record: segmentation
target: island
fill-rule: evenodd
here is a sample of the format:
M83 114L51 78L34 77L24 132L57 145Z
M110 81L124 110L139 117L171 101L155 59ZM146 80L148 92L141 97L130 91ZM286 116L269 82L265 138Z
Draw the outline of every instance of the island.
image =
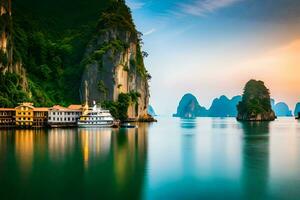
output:
M242 97L242 101L239 102L238 107L237 105L238 113L237 120L240 121L274 121L276 118L274 111L272 110L271 103L270 94L269 90L265 85L263 81L251 80L249 81L248 81L244 89L244 92Z
M292 112L289 107L285 102L281 102L274 104L273 105L271 101L272 108L274 111L276 116L279 117L291 117L293 116Z
M295 107L294 114L296 117L296 119L300 119L300 102L298 103L297 103Z
M173 114L173 117L188 118L195 118L201 116L208 116L208 112L206 108L201 106L195 96L189 93L183 96L178 105L176 114Z
M229 99L227 96L223 95L219 98L215 98L212 103L211 107L209 109L209 117L236 117L237 115L237 104L241 101L242 97L240 96L234 96L233 98Z

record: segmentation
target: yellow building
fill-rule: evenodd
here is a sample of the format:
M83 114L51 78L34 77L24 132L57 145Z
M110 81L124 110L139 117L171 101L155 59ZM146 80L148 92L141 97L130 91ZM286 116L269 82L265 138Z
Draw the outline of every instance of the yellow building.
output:
M20 105L15 108L16 114L16 120L15 118L16 123L16 127L23 127L21 128L31 127L33 126L34 110L33 103L29 103L25 102L26 103L21 103Z

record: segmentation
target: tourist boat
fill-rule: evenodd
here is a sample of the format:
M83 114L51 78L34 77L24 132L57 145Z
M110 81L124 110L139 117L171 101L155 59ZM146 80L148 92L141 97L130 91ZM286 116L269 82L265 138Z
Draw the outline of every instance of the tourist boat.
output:
M77 124L79 128L99 128L112 127L114 124L114 120L109 110L105 110L100 107L97 106L94 101L94 106L91 108L86 108L80 118Z

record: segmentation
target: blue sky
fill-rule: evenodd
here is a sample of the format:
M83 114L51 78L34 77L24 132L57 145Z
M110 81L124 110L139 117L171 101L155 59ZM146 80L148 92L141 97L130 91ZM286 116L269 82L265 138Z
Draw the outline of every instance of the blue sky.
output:
M127 0L127 4L131 7L136 25L138 30L144 33L144 44L143 49L148 52L149 56L146 60L147 68L153 77L151 83L151 103L159 114L170 114L174 112L180 99L185 93L190 92L197 97L201 105L208 107L214 98L224 94L230 97L241 94L244 84L251 78L262 79L270 89L273 97L279 101L286 101L293 110L295 102L300 101L300 91L298 79L300 72L300 1L296 0L189 0L185 1L171 0Z

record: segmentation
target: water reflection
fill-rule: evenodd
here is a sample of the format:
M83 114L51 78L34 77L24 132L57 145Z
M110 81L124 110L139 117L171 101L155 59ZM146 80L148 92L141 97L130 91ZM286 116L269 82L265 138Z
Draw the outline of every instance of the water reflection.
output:
M268 197L269 179L269 142L270 122L246 122L242 123L243 137L243 149L242 147L243 162L242 177L241 175L244 192L243 191L244 198L251 199L265 199Z
M141 189L142 189L145 170L147 157L147 135L148 125L144 125L137 129L121 129L114 137L114 147L113 145L114 153L114 161L115 179L119 189L121 193L128 189L128 185L132 189L129 189L135 192L137 196L141 197ZM136 187L140 189L135 191Z
M186 129L192 129L196 128L197 124L197 123L196 119L180 119L180 127Z
M140 199L144 197L151 199L274 199L298 199L299 195L300 175L300 153L300 124L293 119L289 120L280 120L269 123L239 123L234 119L223 119L201 118L196 120L182 121L175 119L164 119L151 127L146 124L140 124L138 129L61 129L45 131L41 130L32 131L0 131L0 199Z
M48 138L48 146L49 156L54 162L63 161L64 157L69 154L71 154L73 150L76 143L76 135L72 133L75 131L71 129L52 129L48 131L47 140Z
M197 171L196 160L196 149L197 143L196 139L197 129L197 124L195 119L184 119L182 120L181 121L181 132L182 136L181 143L181 152L182 176L184 177L184 181L194 176Z
M109 153L111 145L111 141L112 129L79 129L78 134L79 139L81 146L83 157L84 164L85 168L87 168L89 164L95 160L99 159L104 160L106 159Z
M101 198L106 199L141 199L147 161L147 141L148 125L140 125L140 129L123 129L119 130L109 129L55 129L47 131L41 130L18 130L9 132L3 131L0 132L0 176L0 190L2 197L6 195L13 199L18 197L34 199L78 198L97 199ZM8 185L12 180L16 183ZM49 197L44 197L45 193Z

